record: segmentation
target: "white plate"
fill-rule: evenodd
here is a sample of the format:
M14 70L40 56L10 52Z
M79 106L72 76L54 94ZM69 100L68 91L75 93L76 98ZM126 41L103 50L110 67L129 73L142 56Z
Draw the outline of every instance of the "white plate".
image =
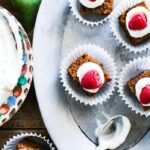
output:
M35 87L39 105L42 115L44 121L49 133L53 140L59 150L95 150L95 146L81 131L75 122L68 108L67 102L62 88L59 82L59 71L60 55L60 51L63 33L63 27L67 18L67 15L64 15L69 11L67 0L56 0L58 1L43 0L39 12L35 29L33 46L34 52L34 79ZM138 144L134 150L140 150ZM148 140L147 145L148 147ZM149 149L144 149L147 150Z
M33 44L35 61L34 79L36 92L38 99L39 104L43 119L48 130L58 149L63 150L90 150L95 148L95 145L87 139L83 133L82 133L73 119L66 103L66 99L60 85L59 80L59 64L60 48L61 42L60 38L63 34L63 31L61 31L62 21L64 18L64 9L67 5L67 0L57 0L57 2L53 1L45 0L42 3L39 13L36 25Z

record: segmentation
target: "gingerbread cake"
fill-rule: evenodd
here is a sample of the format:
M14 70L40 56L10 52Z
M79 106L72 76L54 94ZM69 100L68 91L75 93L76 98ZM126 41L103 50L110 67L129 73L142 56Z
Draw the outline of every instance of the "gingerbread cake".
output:
M129 89L130 89L131 93L133 93L137 98L141 105L143 106L144 110L149 110L150 106L150 70L147 70L134 77L130 80L129 80L127 84Z
M67 70L69 74L72 78L74 80L79 81L78 77L77 76L77 71L81 65L87 62L92 62L98 64L102 69L104 73L106 83L107 81L111 81L111 77L109 75L104 69L102 64L97 60L92 57L87 53L85 53L75 61L69 66Z
M149 10L148 7L144 1L140 3L139 3L134 6L130 8L124 12L119 16L119 22L124 31L126 35L129 39L132 44L136 46L137 45L147 40L148 38L149 40L150 34L150 33L146 34L145 36L136 38L131 36L126 26L126 17L128 12L133 9L140 6L145 8L145 9Z
M102 5L95 8L88 8L86 7L82 4L80 4L80 11L81 15L94 14L103 15L107 15L111 13L113 9L114 0L105 0L103 4ZM94 4L94 1L93 2Z
M147 70L141 73L135 77L128 81L128 83L127 83L130 90L134 95L135 93L135 86L137 82L141 79L145 77L150 77L150 70Z
M49 146L47 145L42 144L44 143L40 144L42 143L38 143L28 138L26 138L24 139L17 144L16 149L17 150L49 150Z

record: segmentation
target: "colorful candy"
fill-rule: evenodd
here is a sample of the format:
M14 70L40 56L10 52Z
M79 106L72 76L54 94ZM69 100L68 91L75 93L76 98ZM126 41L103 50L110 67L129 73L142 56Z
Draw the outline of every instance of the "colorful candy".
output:
M22 67L21 75L25 75L27 71L27 65L25 63Z
M23 86L27 83L27 79L23 76L20 76L18 80L18 84L17 82L18 86Z
M8 97L7 101L7 105L10 107L14 105L15 105L16 101L16 97L15 96L12 96Z
M23 58L22 59L26 65L28 59L27 55L24 51L23 53Z
M8 113L9 109L10 109L8 105L7 104L3 104L0 108L0 112L3 116L4 115L7 113Z

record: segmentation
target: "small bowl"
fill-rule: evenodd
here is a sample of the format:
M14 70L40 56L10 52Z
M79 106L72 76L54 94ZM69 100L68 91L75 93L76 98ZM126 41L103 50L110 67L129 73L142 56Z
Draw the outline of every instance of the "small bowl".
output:
M22 58L23 62L22 69L18 78L18 82L13 90L5 102L5 99L0 105L0 126L1 126L9 120L19 109L23 103L28 93L29 89L31 85L32 80L33 64L32 49L27 35L20 23L16 20L14 16L13 16L5 9L1 7L0 8L0 12L1 14L8 23L8 25L10 28L12 34L16 43L16 47L18 51L21 51ZM11 28L12 27L13 25L13 28Z

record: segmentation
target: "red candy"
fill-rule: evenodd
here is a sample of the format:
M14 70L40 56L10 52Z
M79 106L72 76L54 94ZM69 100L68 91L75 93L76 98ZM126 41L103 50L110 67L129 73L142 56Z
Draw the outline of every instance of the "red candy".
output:
M27 66L28 65L24 64L21 71L21 75L25 75L27 71Z
M10 108L9 109L8 105L4 104L0 107L0 113L3 115L7 114Z
M18 97L20 96L22 92L22 88L18 86L16 86L13 91L13 96Z
M82 77L81 84L81 86L86 89L94 89L102 87L103 84L100 78L99 74L96 70L92 70L88 72Z
M129 29L134 30L141 30L147 27L147 19L145 14L143 13L137 13L139 14L135 14L130 21L128 25L129 27Z
M150 102L150 85L145 86L141 91L140 98L141 103L147 105L145 104L149 104Z

